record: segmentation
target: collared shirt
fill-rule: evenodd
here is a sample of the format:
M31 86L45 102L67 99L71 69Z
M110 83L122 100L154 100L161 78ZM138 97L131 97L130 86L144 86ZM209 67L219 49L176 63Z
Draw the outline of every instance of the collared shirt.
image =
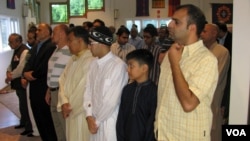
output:
M44 40L39 42L37 45L37 49L36 53L38 53L40 49L44 42L45 42L50 39L48 38Z
M150 71L149 76L150 80L151 79L157 86L158 84L160 72L160 65L158 59L159 59L159 55L161 52L161 46L160 46L156 43L152 44L151 46L149 46L145 44L143 47L143 49L147 49L148 50L152 53L154 58L154 62L153 66Z
M48 62L48 66L47 81L47 85L50 87L54 88L59 86L58 80L66 65L71 57L71 55L69 49L67 45L64 46L64 47L60 49L57 47L54 52L50 58Z
M135 46L136 49L141 49L143 45L144 41L141 37L138 36L134 38L129 38L129 39L128 43L133 44L131 45Z
M75 55L72 55L73 62L74 61L75 61L79 59L86 51L89 51L89 49L85 49L83 50L82 50Z
M117 119L116 129L117 137L117 141L154 141L154 133L153 131L155 115L157 100L157 86L151 81L147 80L147 81L140 83L135 82L135 81L125 86L122 93L121 102L119 112Z
M122 59L122 60L126 61L126 55L130 52L136 49L134 46L128 43L124 44L126 45L120 45L117 41L115 44L114 42L111 46L111 49L112 53L116 55Z
M226 33L223 37L218 39L219 40L219 44L224 45L224 43L228 33Z
M167 141L210 141L210 135L212 120L211 104L218 79L218 67L217 60L213 54L206 48L201 40L195 43L184 47L184 49L182 53L182 57L180 61L180 66L184 77L188 84L189 88L193 93L198 98L200 103L193 111L189 112L185 112L182 107L176 93L173 81L172 71L168 57L168 52L161 65L161 71L159 83L158 88L158 96L155 126L155 131L156 137L158 134L158 140Z

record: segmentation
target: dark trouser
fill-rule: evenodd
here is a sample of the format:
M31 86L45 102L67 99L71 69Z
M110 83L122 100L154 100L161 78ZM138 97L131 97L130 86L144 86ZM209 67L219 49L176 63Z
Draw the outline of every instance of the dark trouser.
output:
M20 121L20 125L24 125L25 126L25 130L28 131L32 131L32 126L29 115L28 110L27 101L27 97L26 90L24 89L19 89L21 90L16 90L16 93L18 97L19 103L19 108L21 116Z
M35 121L37 125L38 130L43 141L57 141L57 139L53 123L50 110L50 106L45 102L45 95L38 91L37 92L31 91L30 94L30 100L31 106Z

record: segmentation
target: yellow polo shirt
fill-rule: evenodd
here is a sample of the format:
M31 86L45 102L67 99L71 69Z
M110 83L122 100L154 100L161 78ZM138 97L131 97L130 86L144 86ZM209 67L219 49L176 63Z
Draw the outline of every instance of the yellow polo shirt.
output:
M157 131L158 141L210 141L210 132L212 123L212 119L211 104L218 79L218 66L216 57L204 46L201 40L195 43L184 47L180 64L181 69L184 76L189 85L189 89L199 98L200 103L193 111L189 112L184 112L176 94L173 81L172 72L168 58L167 53L161 65L161 71L158 88L158 99L155 123L155 134Z

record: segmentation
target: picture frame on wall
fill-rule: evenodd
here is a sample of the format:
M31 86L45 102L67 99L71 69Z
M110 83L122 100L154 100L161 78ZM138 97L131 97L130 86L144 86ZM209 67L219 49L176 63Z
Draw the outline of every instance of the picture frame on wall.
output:
M165 8L165 0L152 0L152 8Z
M15 9L15 0L7 0L7 8L11 9Z
M69 12L69 16L72 17L86 17L86 12L87 14L86 9L86 0L69 0L69 10L70 8Z
M51 24L68 24L69 22L69 16L68 3L65 3L59 2L57 3L50 3L50 20Z
M103 0L88 0L88 5L87 3L88 6L87 7L88 11L104 11L105 9L105 1Z

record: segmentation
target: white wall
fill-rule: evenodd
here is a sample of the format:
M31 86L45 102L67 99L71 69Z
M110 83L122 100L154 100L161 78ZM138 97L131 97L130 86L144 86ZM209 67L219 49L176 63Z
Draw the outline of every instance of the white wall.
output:
M13 51L7 51L5 52L0 52L0 89L4 87L6 85L5 81L6 75L6 70L8 66L10 63L10 62L12 55Z
M248 107L249 99L249 94L250 64L250 55L249 57L250 51L249 39L250 27L249 29L250 18L246 13L250 14L250 1L248 0L234 0L234 10L233 14L234 18L233 19L233 36L232 59L232 63L231 86L230 106L229 119L229 124L247 124ZM241 19L244 17L244 20Z
M24 17L22 17L22 6L24 2L24 0L15 0L15 9L8 9L7 6L6 0L0 0L0 15L6 15L18 18L19 20L20 26L20 30L21 34L24 34L25 29L23 28L25 28L24 21Z
M92 21L97 18L102 19L109 27L109 25L113 25L114 23L113 13L114 5L113 6L114 1L112 0L105 0L105 11L101 11L89 12L87 14L87 18L81 17L83 18L70 18L70 22L68 23L74 23L76 25L83 25L81 24L85 21ZM66 0L40 0L40 7L43 12L41 12L41 22L43 22L50 23L49 8L49 3L52 2L66 2Z
M135 16L136 10L136 1L134 0L105 0L105 11L92 12L88 12L87 17L88 18L72 18L70 19L70 23L74 23L76 25L80 25L85 21L90 20L88 21L92 21L97 18L103 19L107 26L112 25L116 27L118 27L125 24L126 19L137 18L157 18L157 10L160 10L160 18L167 18L168 16L168 0L165 0L165 8L152 8L152 2L153 1L149 0L149 15L151 16L141 17L137 17ZM231 3L234 1L232 0L221 0L218 2L218 0L181 0L181 4L186 4L191 3L195 5L200 7L204 12L207 18L208 22L212 22L211 12L212 14L212 8L210 4L212 3ZM40 0L41 5L41 10L43 10L43 12L41 12L41 21L44 22L50 23L49 10L49 2L64 2L67 0ZM114 19L114 9L118 9L119 11L119 15L118 19Z
M24 0L15 0L15 9L9 9L5 6L7 6L6 0L0 0L0 15L10 16L15 17L19 19L20 27L20 31L21 35L25 35L24 30L25 32L24 18L22 16L22 5L24 2ZM12 56L13 51L3 51L5 52L0 52L0 88L4 87L5 85L5 81L4 83L6 73L6 69L7 69L9 63Z

